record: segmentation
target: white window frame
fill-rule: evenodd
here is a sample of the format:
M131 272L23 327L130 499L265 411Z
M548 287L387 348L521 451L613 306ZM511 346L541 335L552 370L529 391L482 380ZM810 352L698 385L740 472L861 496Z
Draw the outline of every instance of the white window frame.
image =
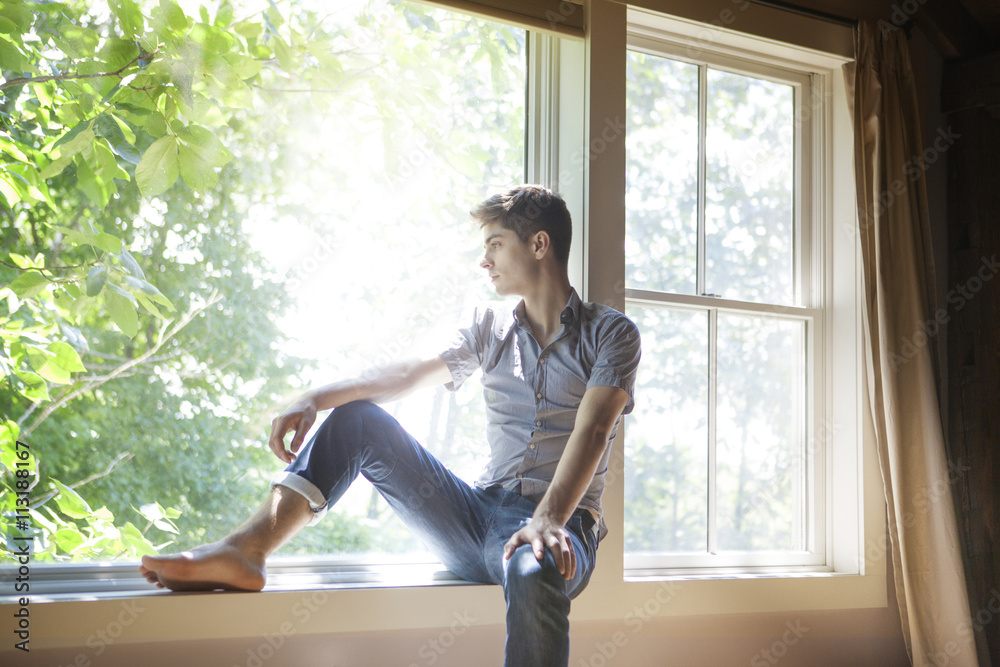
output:
M823 188L810 175L820 169L824 150L814 150L813 137L820 136L825 119L824 108L794 125L793 239L796 306L757 303L724 299L706 294L705 149L708 68L788 85L793 89L796 112L813 96L813 86L823 86L822 75L779 67L679 43L674 35L639 24L630 24L628 50L696 65L699 71L698 241L696 295L689 295L629 288L625 290L626 304L669 307L708 314L709 380L708 400L707 541L705 553L625 554L627 570L641 571L731 568L822 567L826 565L825 492L825 460L814 456L807 445L808 433L817 433L826 416L822 397L825 385L822 355L813 354L824 347L824 322L823 292L813 287L822 282L826 258L820 236L812 232L823 219L821 211L813 210L814 188ZM806 498L807 508L796 512L804 524L798 527L808 548L804 551L721 552L717 549L715 408L716 402L716 325L720 312L769 317L805 323L805 349L806 393L804 404L807 424L801 429L803 472L810 488Z
M860 470L862 349L858 310L857 251L854 235L833 234L838 225L834 209L835 192L833 184L835 91L842 61L774 41L721 30L712 31L712 39L705 39L705 25L629 7L627 49L794 85L797 125L795 151L798 167L794 183L797 305L780 307L728 300L706 295L683 295L624 288L624 302L708 311L711 322L718 312L746 312L806 322L808 431L803 452L814 485L806 515L806 552L713 552L690 554L623 554L623 572L628 579L698 576L773 576L778 573L861 573L863 565L858 553L863 537L858 519L861 506L861 477L843 474L847 469ZM699 238L699 290L703 284L704 243ZM710 467L714 467L713 447L710 451ZM846 104L839 116L846 117Z

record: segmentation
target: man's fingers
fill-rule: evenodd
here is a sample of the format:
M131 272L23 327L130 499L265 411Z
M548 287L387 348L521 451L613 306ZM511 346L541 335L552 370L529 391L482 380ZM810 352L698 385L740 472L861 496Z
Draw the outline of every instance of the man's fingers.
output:
M301 417L295 428L295 434L289 446L293 459L295 458L294 454L298 452L303 442L305 437L312 425L314 420L305 417Z
M524 540L520 531L519 531L513 535L504 546L505 558L509 560L517 548L523 544L528 543Z
M535 556L538 561L542 562L544 558L545 545L541 537L537 536L531 541L532 548ZM558 559L557 564L558 566Z
M283 438L283 433L281 427L282 418L277 418L272 421L272 427L268 443L271 450L278 458L283 460L284 449Z
M558 570L567 579L571 579L575 571L576 564L575 553L572 546L572 543L565 534L559 534L552 537L549 547L549 550L553 557Z
M575 574L577 563L576 555L571 542L568 541L569 557L569 567L564 574L567 579L571 579Z
M544 556L546 549L551 554L557 569L566 579L570 579L574 576L577 565L576 554L568 535L563 532L555 533L542 533L525 528L515 533L504 546L504 555L506 559L510 559L516 549L522 545L529 545L532 549L533 554L540 563L544 561Z
M272 430L270 441L271 448L277 457L287 463L290 463L289 455L285 447L284 438L288 431L295 426L288 422L291 421L286 417L279 417L275 425Z

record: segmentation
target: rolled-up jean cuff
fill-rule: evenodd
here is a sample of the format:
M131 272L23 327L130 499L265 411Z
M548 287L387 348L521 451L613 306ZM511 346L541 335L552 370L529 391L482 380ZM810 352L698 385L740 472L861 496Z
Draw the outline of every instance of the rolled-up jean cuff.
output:
M273 476L270 487L283 486L303 496L307 501L314 514L308 525L311 526L317 524L327 512L327 501L320 490L308 480L297 474L285 470Z

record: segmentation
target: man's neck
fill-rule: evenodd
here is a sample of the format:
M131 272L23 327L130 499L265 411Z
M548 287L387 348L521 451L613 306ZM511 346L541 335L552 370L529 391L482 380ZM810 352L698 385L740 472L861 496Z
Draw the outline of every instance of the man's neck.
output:
M572 289L568 277L563 276L559 279L541 280L537 288L530 294L524 295L525 313L535 338L543 348L553 341L561 329L562 324L560 317L569 299Z

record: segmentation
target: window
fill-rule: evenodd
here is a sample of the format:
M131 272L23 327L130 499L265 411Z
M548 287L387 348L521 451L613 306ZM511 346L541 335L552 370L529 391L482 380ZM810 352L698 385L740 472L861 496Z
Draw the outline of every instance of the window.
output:
M494 297L477 261L482 239L467 213L481 198L525 181L527 30L416 3L383 1L339 3L335 10L296 2L263 9L263 33L237 23L250 37L285 44L280 62L263 62L229 124L205 119L235 156L204 196L195 196L183 181L162 196L137 201L135 212L97 211L97 224L127 231L127 244L181 309L217 290L218 303L149 363L76 401L31 435L49 472L70 483L89 479L79 490L95 511L105 506L119 525L131 520L165 553L219 539L247 517L266 494L269 478L283 466L266 448L270 418L302 391L413 354L413 349L439 351L471 304ZM363 557L368 563L428 556L363 477L324 522L299 534L279 555ZM420 440L467 480L476 478L485 455L483 403L473 382L458 393L439 388L386 407ZM134 342L105 327L83 328L91 343L83 358L100 370L147 351L159 325L144 322ZM57 550L59 563L86 561L91 553L58 545L52 493L47 508L37 508L48 534L38 533L37 552ZM175 528L154 514L153 500L180 511ZM223 2L216 20L227 26L234 12ZM137 555L105 549L97 559ZM118 453L128 453L127 465L108 465Z
M837 57L726 32L704 40L705 25L628 8L629 42L626 50L624 6L596 2L590 42L558 39L411 3L382 2L340 8L323 22L339 40L338 62L311 95L275 96L254 126L272 149L255 162L262 185L284 173L287 196L268 200L255 191L230 218L248 217L239 249L268 255L260 279L281 280L301 301L281 322L287 332L320 332L319 339L300 338L288 351L308 360L302 386L366 368L361 360L388 361L410 345L441 340L431 323L450 329L467 303L490 297L475 265L480 245L466 218L467 203L520 180L549 184L566 197L575 222L571 277L586 298L619 304L617 281L627 280L625 310L643 329L644 358L636 411L625 420L626 475L609 475L604 501L611 528L591 592L579 601L582 618L619 618L615 603L654 594L660 584L633 580L701 569L741 576L769 568L863 574L867 558L873 577L813 578L782 589L784 609L884 606L884 552L865 550L862 530L884 535L875 461L861 459L862 425L856 291L853 194L847 117L826 110L845 101L838 70L850 46ZM275 586L427 582L412 569L389 581L385 572L327 577L315 558L333 552L344 561L371 563L420 558L419 546L361 479L339 510L281 552L310 560L271 567L271 574L302 573ZM482 462L478 389L470 382L461 393L429 392L389 407L422 442L468 479ZM217 537L239 520L230 489L257 500L277 465L265 451L270 466L226 467L214 460L182 471L187 501L213 495L221 506L182 547ZM659 614L761 611L760 597L730 592L770 593L772 582L764 580L698 587ZM336 604L340 627L360 630L401 626L384 608L406 608L407 591L351 591L351 604ZM53 568L51 589L88 592L101 588L81 579L136 576L129 563L118 568ZM263 447L265 413L250 413L200 437L233 437L232 450ZM457 593L483 623L503 623L492 592L470 587ZM628 102L628 190L617 161L620 102ZM162 462L135 476L147 492L176 470ZM429 605L417 623L451 623L449 605ZM241 597L232 617L263 612ZM626 204L627 228L613 229L621 200ZM200 247L185 237L175 251L197 255ZM628 61L627 85L608 64ZM158 425L181 416L157 405ZM129 487L121 506L145 501ZM624 550L627 584L614 565ZM361 261L358 248L385 248ZM142 439L139 454L159 457ZM198 436L177 447L197 451ZM254 625L234 631L256 639ZM189 262L205 272L204 256ZM617 519L624 505L625 536ZM443 271L463 264L464 274Z
M815 442L825 416L824 331L828 304L822 287L828 259L821 241L824 218L814 205L823 191L811 177L822 161L823 147L816 139L824 114L816 107L817 79L805 70L777 66L751 54L726 54L633 29L627 54L626 202L625 259L626 312L641 326L644 355L636 385L640 401L627 426L625 441L625 565L630 570L826 566L825 450Z
M436 353L446 344L471 305L494 298L477 264L482 241L467 212L481 198L524 181L527 31L457 13L416 4L362 3L335 15L344 26L342 41L330 45L330 50L342 54L343 80L357 80L345 93L293 95L270 108L272 126L281 127L283 118L294 118L283 138L281 168L299 172L290 204L264 205L253 212L253 239L289 291L294 304L281 326L294 340L296 355L307 360L301 388L322 385L419 352ZM431 558L366 479L360 477L322 522L299 533L277 556L331 556L368 563ZM419 441L465 479L474 481L483 465L485 420L478 383L472 381L456 393L439 386L385 406Z

